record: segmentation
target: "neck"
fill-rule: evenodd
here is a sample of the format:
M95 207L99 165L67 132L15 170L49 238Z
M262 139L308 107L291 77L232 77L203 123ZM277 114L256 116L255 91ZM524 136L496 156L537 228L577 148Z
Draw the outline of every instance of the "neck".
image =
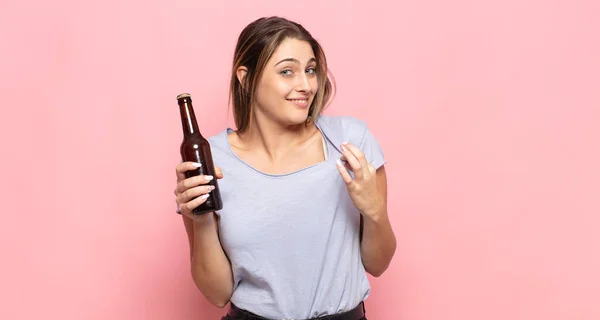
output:
M314 133L316 128L313 122L307 125L305 123L289 126L285 126L260 116L261 119L253 118L249 127L242 133L238 133L239 140L243 143L245 149L250 149L265 153L272 161L284 158L290 151L306 142Z

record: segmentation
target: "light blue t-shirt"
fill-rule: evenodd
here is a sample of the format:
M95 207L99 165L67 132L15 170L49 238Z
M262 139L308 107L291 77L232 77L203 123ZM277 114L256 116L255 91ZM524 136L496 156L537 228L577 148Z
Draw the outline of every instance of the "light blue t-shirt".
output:
M340 145L347 141L359 147L371 164L377 169L385 163L381 147L363 121L349 117L326 116L321 115L315 123L325 138L326 161L286 174L267 174L257 170L236 156L228 143L227 134L233 131L229 128L209 138L215 165L221 167L225 178L218 180L224 208L217 213L220 218L219 228L221 243L232 265L234 285L231 301L238 307L267 318L278 319L286 318L303 319L349 311L369 296L370 286L361 258L359 239L360 214L353 204L336 166L336 159L341 158Z

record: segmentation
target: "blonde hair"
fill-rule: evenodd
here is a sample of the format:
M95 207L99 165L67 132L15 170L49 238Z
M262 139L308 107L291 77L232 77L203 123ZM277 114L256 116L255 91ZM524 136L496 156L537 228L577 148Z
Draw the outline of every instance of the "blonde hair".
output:
M334 96L335 83L332 76L327 67L326 57L320 45L303 26L295 22L279 17L267 17L258 19L246 26L239 36L235 50L230 85L229 105L233 102L233 111L235 123L238 131L243 132L248 128L252 113L252 103L254 99L258 83L267 62L278 47L285 39L292 38L308 42L311 46L315 55L317 70L318 89L309 110L308 122L315 121ZM242 84L237 77L237 70L242 66L248 68Z

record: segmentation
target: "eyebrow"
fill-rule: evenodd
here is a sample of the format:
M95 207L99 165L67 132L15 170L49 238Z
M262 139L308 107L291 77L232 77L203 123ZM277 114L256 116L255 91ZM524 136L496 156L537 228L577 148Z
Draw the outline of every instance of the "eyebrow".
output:
M292 58L286 58L280 61L276 64L274 65L276 66L284 62L293 62L299 64L300 64L300 61L298 59ZM316 60L314 57L308 60L307 64L312 62L316 62Z

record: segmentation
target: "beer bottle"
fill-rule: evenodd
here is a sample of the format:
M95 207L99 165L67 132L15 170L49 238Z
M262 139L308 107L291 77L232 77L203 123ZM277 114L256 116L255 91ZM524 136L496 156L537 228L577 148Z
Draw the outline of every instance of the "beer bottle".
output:
M222 209L222 201L216 176L214 164L209 143L200 133L193 109L191 95L187 93L182 93L177 96L183 131L183 140L180 147L181 158L183 162L189 161L194 162L201 163L202 167L185 172L185 177L188 178L199 175L212 175L214 178L207 184L212 185L216 188L207 194L209 195L205 202L191 211L195 215L200 215L209 212L217 211Z

